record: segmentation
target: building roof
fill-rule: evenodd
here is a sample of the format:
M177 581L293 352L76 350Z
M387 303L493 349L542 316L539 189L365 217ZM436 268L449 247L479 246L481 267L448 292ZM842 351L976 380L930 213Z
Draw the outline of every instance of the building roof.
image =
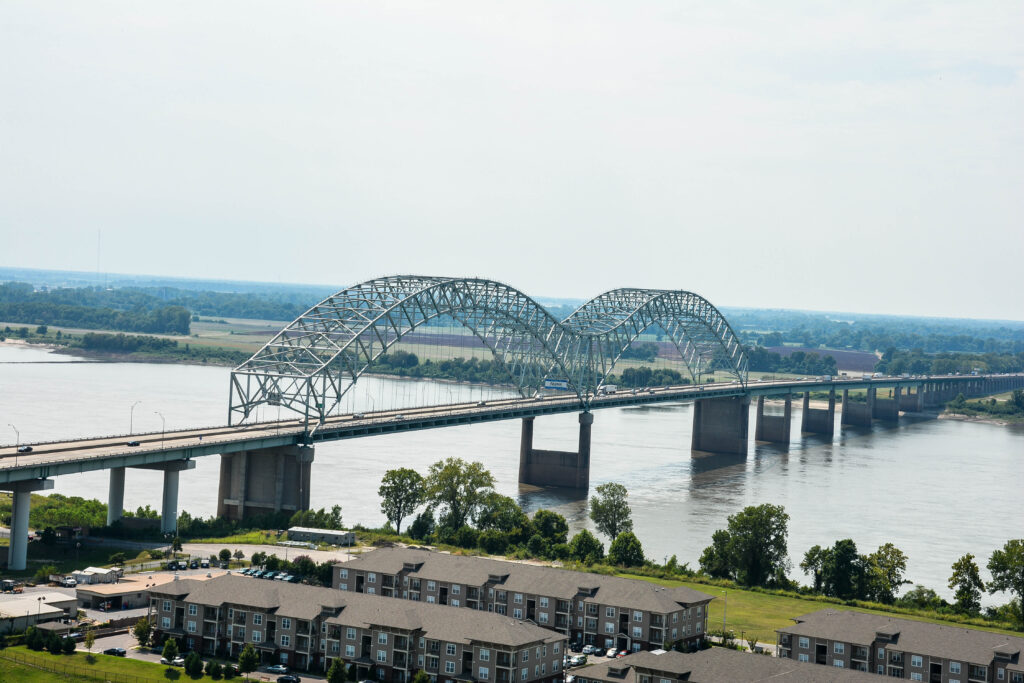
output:
M213 607L232 606L262 610L280 616L309 620L326 613L331 614L326 621L346 626L383 627L409 631L422 631L424 636L455 642L492 642L515 647L535 643L565 640L565 636L526 622L495 614L409 601L382 600L375 596L339 591L334 589L256 579L229 574L201 581L183 579L151 589L151 595L175 597L189 603Z
M27 614L34 617L38 614L45 617L64 616L65 609L58 605L66 604L70 607L76 603L75 597L58 591L33 591L35 592L9 595L5 594L0 599L0 617L8 619L22 617Z
M577 678L615 683L637 683L637 671L665 672L661 677L693 683L725 683L770 681L774 683L852 683L869 680L872 674L846 669L841 669L719 648L713 648L693 653L654 651L634 653L621 659L593 665L578 672Z
M715 597L683 586L667 587L640 580L574 571L546 566L406 548L380 548L335 566L384 574L397 574L409 565L408 576L425 580L444 581L478 587L490 581L501 584L501 589L512 592L539 593L569 600L584 592L591 600L604 604L662 613L672 612L684 607L709 602Z
M288 533L299 532L318 534L330 534L334 535L353 534L354 532L347 530L338 530L314 528L306 527L297 526L288 528Z
M99 595L108 597L125 594L144 592L175 580L175 574L168 572L158 573L129 575L122 578L116 583L87 584L76 586L77 593ZM198 581L205 580L209 577L205 575L193 575L189 577L189 581ZM219 576L226 572L213 570L208 573L212 576Z
M984 631L852 611L824 609L794 618L795 625L779 629L779 633L828 639L869 646L879 637L891 639L885 646L890 650L987 665L999 651L1020 662L1020 654L1024 647L1024 638Z

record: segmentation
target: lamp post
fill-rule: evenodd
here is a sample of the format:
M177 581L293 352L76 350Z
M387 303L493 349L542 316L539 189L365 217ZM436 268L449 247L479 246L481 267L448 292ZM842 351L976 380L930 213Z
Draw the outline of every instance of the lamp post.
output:
M36 624L38 624L40 616L41 610L41 602L46 598L43 596L41 596L37 598L37 619Z
M164 437L166 429L166 422L164 417L162 413L158 411L154 411L154 413L160 416L162 421L161 444L161 448L165 447L164 446Z
M132 405L130 409L130 428L129 435L133 435L133 413L136 406L141 403L141 400L136 400Z
M17 466L17 462L18 454L20 446L20 433L14 425L9 423L8 426L10 426L16 433L15 459L15 466Z
M726 633L727 606L727 589L722 589L724 597L723 619L722 638L722 644L725 645Z

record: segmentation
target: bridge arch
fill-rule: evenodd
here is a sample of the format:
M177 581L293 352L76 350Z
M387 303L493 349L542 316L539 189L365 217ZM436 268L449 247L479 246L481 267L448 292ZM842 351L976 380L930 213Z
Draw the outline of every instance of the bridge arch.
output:
M565 379L585 406L626 350L646 330L656 324L666 331L693 376L716 348L739 380L746 380L746 355L726 319L706 300L688 291L628 289L611 290L587 302L565 320L560 322L534 300L506 284L484 279L417 276L391 276L360 283L324 299L287 326L231 374L229 424L243 421L261 404L278 405L301 414L309 421L323 421L362 374L396 342L429 321L446 315L469 329L492 353L522 397L535 393L549 376Z

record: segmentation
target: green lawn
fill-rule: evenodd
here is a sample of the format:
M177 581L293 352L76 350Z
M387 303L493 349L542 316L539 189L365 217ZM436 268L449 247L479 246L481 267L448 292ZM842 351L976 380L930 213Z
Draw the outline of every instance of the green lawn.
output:
M0 658L0 683L52 683L55 677L54 673L11 661L7 659ZM75 683L92 683L96 678L74 675L61 676L60 680Z
M76 652L72 655L52 655L47 652L32 651L23 646L6 648L0 656L0 683L19 681L52 681L59 676L61 680L82 681L109 680L114 681L125 680L124 676L130 676L132 681L151 681L155 682L178 681L210 681L214 679L203 675L195 678L187 675L181 668L163 666L158 664L134 659L96 654L90 656L86 653ZM243 681L248 679L240 676L232 680ZM30 664L37 664L40 668L33 668ZM6 657L11 657L18 661L13 662Z
M682 585L716 597L709 607L708 627L713 633L722 629L723 612L727 610L726 628L733 630L738 637L744 631L748 637L752 633L756 634L759 641L773 643L776 639L775 629L793 625L792 618L822 609L848 610L872 613L919 621L991 631L1020 637L1021 633L1002 629L960 624L943 620L840 605L819 600L798 598L734 589L727 589L700 583L660 579L623 573L622 576L649 581L668 586Z

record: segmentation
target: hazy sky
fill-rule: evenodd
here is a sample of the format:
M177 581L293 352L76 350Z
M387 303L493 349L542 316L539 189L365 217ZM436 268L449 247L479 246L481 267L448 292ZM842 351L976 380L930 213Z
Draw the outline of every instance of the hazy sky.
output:
M505 281L533 295L586 297L620 285L692 289L723 305L1024 319L1021 273L1024 259L1024 3L1018 2L523 2L61 2L4 0L0 5L0 265L95 271L98 231L102 231L100 268L105 271L346 285L386 273L481 275Z

